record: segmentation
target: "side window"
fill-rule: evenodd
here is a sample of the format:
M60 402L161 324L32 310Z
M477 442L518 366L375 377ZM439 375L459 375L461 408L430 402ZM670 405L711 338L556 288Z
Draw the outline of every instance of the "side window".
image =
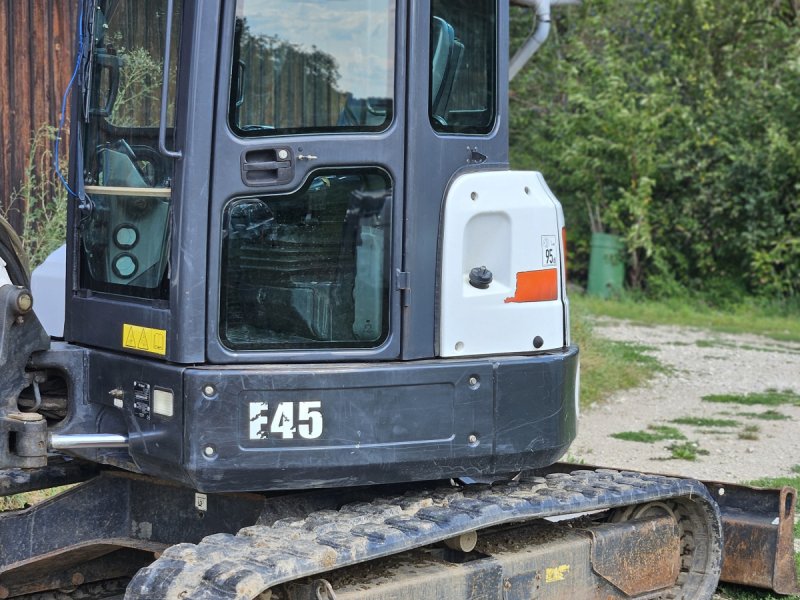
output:
M482 134L490 132L494 126L496 110L496 73L497 9L496 0L433 0L431 6L432 13L430 46L431 52L429 117L434 130L445 133Z
M81 215L81 288L135 297L166 299L168 292L168 257L173 162L158 151L163 63L169 64L169 79L167 123L169 136L174 134L175 102L182 4L179 0L174 5L171 57L164 56L167 0L97 0L90 22L91 34L90 61L87 72L89 78L84 100L83 159L84 189L89 199L89 209Z

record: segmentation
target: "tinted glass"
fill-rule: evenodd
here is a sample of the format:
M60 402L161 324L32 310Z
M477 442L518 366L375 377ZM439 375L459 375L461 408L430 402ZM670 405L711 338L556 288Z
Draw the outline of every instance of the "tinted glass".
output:
M495 119L496 57L496 39L497 15L496 0L433 0L431 4L432 15L431 26L430 102L429 113L432 126L437 131L451 133L487 133L492 130Z
M395 0L237 0L234 57L230 91L229 120L233 130L241 136L260 136L273 134L336 131L368 131L385 129L391 121L393 108Z
M100 0L92 16L91 52L88 73L90 78L84 101L83 163L84 185L90 208L81 215L81 284L83 288L131 296L165 299L168 291L167 271L173 161L162 156L158 149L158 134L166 20L166 0ZM172 55L168 58L170 67L168 124L170 136L175 116L174 103L180 45L181 1L176 1L172 35Z
M320 172L294 194L236 199L227 205L224 215L220 332L222 343L233 350L257 350L302 348L373 347L380 345L388 333L389 273L391 226L392 189L387 174L377 169Z

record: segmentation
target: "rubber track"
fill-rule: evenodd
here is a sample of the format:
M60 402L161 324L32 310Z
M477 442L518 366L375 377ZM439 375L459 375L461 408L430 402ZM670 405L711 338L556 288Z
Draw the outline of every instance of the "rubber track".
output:
M403 496L378 498L371 502L346 505L340 511L322 511L310 514L305 519L277 521L273 526L255 526L242 529L237 535L219 534L207 537L198 544L181 544L168 548L158 560L138 572L128 587L125 600L251 600L261 592L276 585L342 567L398 553L453 537L465 532L509 522L612 508L679 497L701 505L701 511L710 521L710 544L720 545L720 513L704 486L696 481L629 472L600 470L550 474L546 477L493 486L474 486L410 493ZM714 590L721 558L711 556L701 570L707 580L699 588Z

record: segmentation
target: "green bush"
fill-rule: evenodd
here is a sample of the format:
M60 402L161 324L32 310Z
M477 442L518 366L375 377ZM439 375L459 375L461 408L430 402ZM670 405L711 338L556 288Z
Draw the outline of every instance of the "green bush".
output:
M716 292L786 298L800 295L800 26L795 2L780 0L767 2L692 0L629 1L585 0L581 6L555 9L551 36L538 55L513 82L511 93L512 162L517 167L542 170L566 209L571 243L570 270L579 280L586 275L591 229L620 234L626 241L628 284L660 296L713 285ZM530 29L529 13L515 8L511 30L518 43Z

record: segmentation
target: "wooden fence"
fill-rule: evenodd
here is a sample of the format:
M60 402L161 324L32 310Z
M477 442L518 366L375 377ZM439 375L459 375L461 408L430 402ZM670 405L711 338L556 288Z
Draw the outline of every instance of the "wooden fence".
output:
M5 34L0 42L0 212L6 212L13 191L21 185L28 160L33 133L45 124L56 125L59 119L61 99L72 72L74 48L74 33L79 9L76 0L0 0L0 30ZM19 229L20 222L18 209L7 212L13 225Z

